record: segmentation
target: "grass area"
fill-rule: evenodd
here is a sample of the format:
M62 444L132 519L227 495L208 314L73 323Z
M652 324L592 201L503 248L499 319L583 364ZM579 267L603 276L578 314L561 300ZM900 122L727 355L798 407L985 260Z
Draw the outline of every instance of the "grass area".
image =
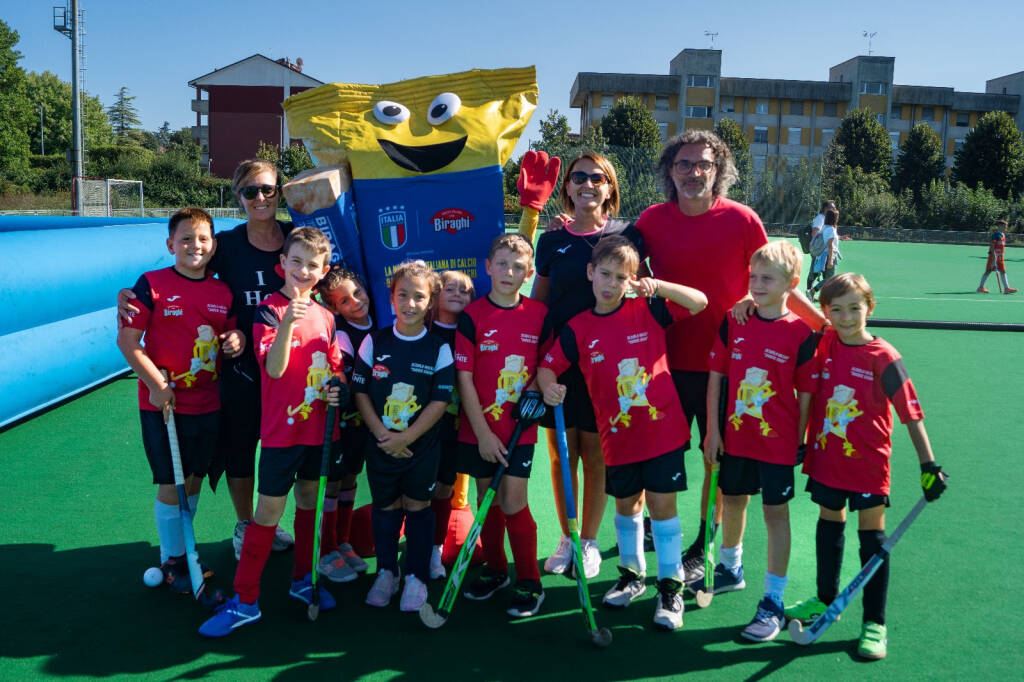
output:
M53 193L31 194L0 194L0 210L8 211L63 210L70 210L71 204L70 192L55 192Z
M1024 666L1020 637L1024 621L1016 602L1024 582L1024 554L1016 508L1024 479L1016 454L1024 437L1014 401L1021 393L1015 362L1022 347L1018 334L887 329L880 333L900 350L919 393L937 459L951 475L949 491L923 513L894 552L888 612L890 657L879 663L861 663L854 654L862 610L858 599L816 645L800 649L784 634L770 644L744 645L737 634L754 613L764 574L764 527L756 503L750 510L745 545L746 591L718 596L709 610L698 610L688 598L685 628L670 635L651 629L654 590L624 612L598 611L599 625L611 627L616 641L606 651L593 650L586 642L578 612L574 584L560 577L545 576L546 600L539 617L516 623L504 617L505 595L481 603L460 599L449 623L440 631L427 631L414 616L362 604L371 579L331 588L340 608L309 624L303 607L286 596L292 557L273 555L263 580L263 622L212 643L194 633L202 618L188 599L142 586L142 571L157 561L152 515L152 488L140 443L134 381L122 379L0 434L5 473L0 482L0 501L6 513L0 528L0 581L5 587L6 628L0 642L0 679L18 679L321 678L373 680L458 678L496 680L545 679L625 680L688 677L704 679L1010 679ZM985 262L985 247L846 242L840 271L862 271L876 288L879 317L1024 322L1024 295L973 294ZM196 530L203 559L218 572L218 583L228 586L235 566L229 540L234 516L225 489L214 495L204 491ZM793 542L788 599L801 599L814 593L814 529L817 509L804 494L791 503ZM894 434L892 529L920 496L917 462L904 427ZM530 498L539 533L539 554L546 557L557 541L545 445L537 448ZM599 538L605 561L591 591L597 600L617 577L610 504ZM682 493L679 505L684 532L692 537L698 513L697 493ZM848 524L843 583L853 576L858 565L855 523ZM696 489L700 468L696 452L687 454L691 487ZM1012 283L1023 271L1020 257L1007 259ZM359 504L368 500L367 485L360 484ZM443 585L430 586L435 604Z

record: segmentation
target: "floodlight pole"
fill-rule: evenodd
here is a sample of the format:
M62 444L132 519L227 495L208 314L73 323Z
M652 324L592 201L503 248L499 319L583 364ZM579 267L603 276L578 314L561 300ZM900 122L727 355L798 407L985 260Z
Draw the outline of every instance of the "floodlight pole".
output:
M73 146L73 173L79 179L84 175L83 166L82 134L81 117L80 92L79 49L79 5L78 0L71 0L71 8L72 78ZM76 212L81 212L81 183L77 182L74 187Z

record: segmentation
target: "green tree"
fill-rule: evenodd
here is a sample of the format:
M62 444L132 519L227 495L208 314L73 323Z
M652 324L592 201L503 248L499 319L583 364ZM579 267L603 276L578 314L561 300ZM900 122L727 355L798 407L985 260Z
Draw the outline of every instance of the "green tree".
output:
M637 96L626 96L617 101L603 118L600 124L603 135L611 146L659 150L662 145L658 125L651 113Z
M932 181L941 179L945 172L945 160L941 139L928 123L920 122L911 130L900 149L900 153L897 159L893 179L893 189L899 193L909 189L915 197L919 197L922 189Z
M729 197L743 203L750 203L753 186L753 172L752 161L749 144L743 131L734 120L727 118L721 118L714 128L715 134L724 141L732 153L737 171L740 179L730 188Z
M38 153L40 149L39 107L43 106L43 132L46 152L63 156L72 146L72 98L71 85L48 70L40 74L33 72L28 74L28 87L33 110L33 123L29 129L32 151ZM82 120L86 149L109 145L113 139L113 131L99 98L83 93L81 98L82 108Z
M992 111L979 118L978 124L965 138L962 148L956 152L952 178L972 188L981 184L1000 198L1016 200L1024 189L1024 144L1021 133L1008 113L1001 111Z
M286 148L260 141L256 149L255 157L275 164L288 179L303 171L314 167L308 152L302 144L293 144Z
M20 38L18 33L0 19L0 185L6 181L20 184L28 179L30 147L28 130L32 120L32 108L27 89L27 77L25 71L17 64L23 55L15 48Z
M155 137L158 143L161 147L165 147L170 143L171 132L169 122L165 120L159 129L154 134Z
M570 129L567 117L555 109L551 109L545 119L539 123L541 135L541 140L531 144L531 149L547 151L550 155L553 150L564 150L573 144L570 135Z
M873 173L887 179L891 172L892 157L890 137L885 129L877 120L870 110L862 107L849 112L843 119L835 135L835 141L843 146L847 165L853 168L860 168L867 173Z
M820 182L819 203L826 199L835 199L837 194L836 189L837 180L846 167L845 149L833 138L826 147L822 160Z
M140 124L137 110L133 103L135 96L129 94L129 89L123 85L115 96L115 103L108 108L107 113L114 131L118 145L132 142L128 132Z

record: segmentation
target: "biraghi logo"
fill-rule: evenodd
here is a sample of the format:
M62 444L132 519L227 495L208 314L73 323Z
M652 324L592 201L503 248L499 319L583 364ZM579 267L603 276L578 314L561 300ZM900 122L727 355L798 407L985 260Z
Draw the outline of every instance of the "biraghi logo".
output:
M431 223L435 233L443 231L452 234L470 228L475 217L464 209L458 208L447 208L439 211L431 217Z

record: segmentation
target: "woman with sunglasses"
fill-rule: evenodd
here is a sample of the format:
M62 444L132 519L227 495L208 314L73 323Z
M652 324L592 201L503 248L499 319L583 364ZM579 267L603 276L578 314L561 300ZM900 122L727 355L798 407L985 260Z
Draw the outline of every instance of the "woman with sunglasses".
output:
M247 217L247 222L215 235L217 246L208 268L232 290L237 317L237 327L251 337L255 309L266 296L282 287L285 280L276 272L285 238L292 228L292 223L275 220L282 187L280 173L274 164L263 160L245 160L236 168L231 188ZM225 346L220 380L221 402L218 454L210 469L211 486L223 471L226 475L228 488L237 516L233 537L236 559L240 555L245 529L252 520L255 479L255 456L260 424L260 374L250 337L241 353ZM130 289L121 289L118 298L119 314L126 318L139 311L128 301L135 296ZM273 546L274 551L285 551L295 543L291 535L279 525Z
M550 230L540 236L536 252L536 276L531 296L549 306L548 324L555 336L572 317L593 307L596 303L586 271L594 248L604 236L616 234L625 236L642 251L639 233L625 221L611 219L618 214L620 197L614 167L608 159L597 154L585 153L570 163L558 196L568 216L564 221L564 229ZM606 504L604 461L594 413L582 375L575 366L558 378L558 382L568 387L564 410L574 490L578 490L577 462L583 461L583 491L580 518L584 572L588 578L596 577L600 569L601 558L596 538ZM564 573L572 560L553 416L550 412L541 423L547 427L552 482L562 535L556 550L544 563L545 570L550 573Z

